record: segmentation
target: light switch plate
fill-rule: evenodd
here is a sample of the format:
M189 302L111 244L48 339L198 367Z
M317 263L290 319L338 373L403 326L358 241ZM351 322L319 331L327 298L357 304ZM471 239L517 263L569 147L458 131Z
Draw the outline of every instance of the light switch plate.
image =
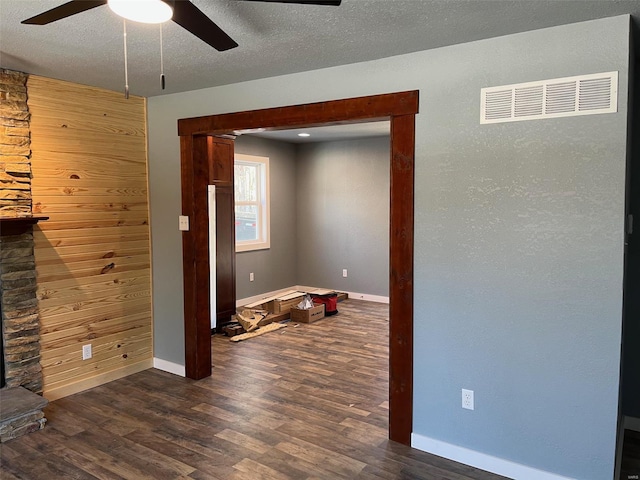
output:
M179 217L179 230L182 231L189 231L189 217L187 216L182 215L180 216Z

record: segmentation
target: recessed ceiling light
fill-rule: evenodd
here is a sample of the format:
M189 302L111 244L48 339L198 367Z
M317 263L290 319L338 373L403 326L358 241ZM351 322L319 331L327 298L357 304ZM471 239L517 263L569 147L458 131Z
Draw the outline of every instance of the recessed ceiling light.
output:
M299 133L298 136L301 137L309 137L312 136L308 133Z

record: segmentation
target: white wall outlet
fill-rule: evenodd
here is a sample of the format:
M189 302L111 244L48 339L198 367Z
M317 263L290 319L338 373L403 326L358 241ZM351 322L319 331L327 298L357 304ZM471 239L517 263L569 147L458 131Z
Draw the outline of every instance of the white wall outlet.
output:
M249 275L249 281L252 282L254 281L254 274L252 271Z
M348 274L347 269L343 269L342 272L342 276L345 278L347 278Z
M92 358L92 346L91 344L87 344L82 347L82 359L85 360Z
M179 230L182 231L189 231L189 218L188 216L180 215L179 218Z
M474 410L474 391L472 390L462 389L462 408L472 410Z

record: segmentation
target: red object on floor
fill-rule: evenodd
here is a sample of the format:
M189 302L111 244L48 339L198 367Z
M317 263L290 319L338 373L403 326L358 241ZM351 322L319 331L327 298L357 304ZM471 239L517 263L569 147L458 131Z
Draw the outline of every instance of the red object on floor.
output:
M325 304L325 316L329 316L334 315L338 313L337 304L337 293L333 293L329 294L322 294L324 295L316 294L310 294L314 304Z

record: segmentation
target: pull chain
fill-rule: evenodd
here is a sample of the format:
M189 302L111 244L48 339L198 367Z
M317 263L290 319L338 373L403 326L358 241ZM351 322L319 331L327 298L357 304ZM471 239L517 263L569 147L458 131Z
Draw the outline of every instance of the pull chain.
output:
M123 29L124 51L124 62L125 84L125 99L129 98L128 70L127 42L126 20L123 19Z
M164 25L160 24L160 62L161 76L160 74L161 82L161 87L163 91L165 88L164 61L163 60L163 26Z

